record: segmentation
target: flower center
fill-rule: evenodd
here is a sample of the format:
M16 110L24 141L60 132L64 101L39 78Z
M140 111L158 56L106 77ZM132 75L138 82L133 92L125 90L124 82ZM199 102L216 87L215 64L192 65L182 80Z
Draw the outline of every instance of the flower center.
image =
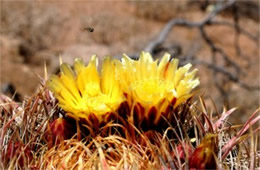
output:
M112 108L109 108L107 104L108 104L110 100L111 100L109 96L101 93L97 94L95 95L97 96L92 96L84 95L78 106L79 106L80 110L87 110L85 109L95 112L97 114L104 114L111 111Z
M143 102L148 103L156 103L164 96L165 92L165 85L163 81L158 78L147 78L139 81L135 81L132 85L131 87L135 93L136 97Z

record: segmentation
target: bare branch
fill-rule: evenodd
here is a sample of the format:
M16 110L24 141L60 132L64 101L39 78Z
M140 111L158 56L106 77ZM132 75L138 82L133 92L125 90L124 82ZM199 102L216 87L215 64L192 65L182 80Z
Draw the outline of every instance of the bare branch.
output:
M214 19L217 14L234 4L235 0L230 0L225 4L218 4L213 12L212 12L201 21L199 22L193 22L182 19L174 19L170 20L162 30L159 35L144 48L145 51L152 53L154 49L164 43L174 26L178 26L195 27L200 27L204 25L210 24L210 22Z
M193 62L195 64L197 64L204 65L210 69L215 71L216 72L221 73L226 76L232 81L237 83L244 88L248 90L260 90L260 87L258 86L250 86L247 84L243 82L241 82L239 78L235 75L234 75L227 70L223 67L220 67L214 64L203 61L198 59L194 59Z
M240 33L244 34L249 38L254 41L254 42L259 43L259 36L255 36L253 35L242 27L239 27ZM210 24L211 25L222 25L230 27L233 27L234 29L235 26L236 25L227 21L223 21L213 20L215 21L211 21Z

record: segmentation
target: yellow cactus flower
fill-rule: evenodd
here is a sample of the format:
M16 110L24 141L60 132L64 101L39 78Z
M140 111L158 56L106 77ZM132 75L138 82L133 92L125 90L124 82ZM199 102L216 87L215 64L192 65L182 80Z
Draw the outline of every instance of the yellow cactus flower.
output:
M91 124L98 124L106 120L108 114L112 112L116 112L121 103L124 101L124 97L120 88L118 82L115 77L115 61L108 57L104 59L100 74L97 69L98 61L94 54L86 67L81 59L76 59L74 63L74 72L68 64L60 64L61 71L59 76L55 75L51 76L48 82L48 86L58 100L60 107L65 111L67 115L76 119L77 120L84 121Z
M141 52L139 60L136 61L131 59L126 55L124 55L121 62L119 61L116 62L116 73L120 83L122 89L125 95L130 106L134 104L134 109L133 114L135 120L133 120L139 124L144 120L150 124L157 124L162 116L168 118L169 106L175 108L182 103L192 96L191 91L193 89L199 84L199 79L194 77L197 71L196 69L191 72L188 72L192 65L188 64L182 67L178 68L178 59L171 59L169 54L167 53L164 55L159 63L157 60L154 61L151 55L146 52Z

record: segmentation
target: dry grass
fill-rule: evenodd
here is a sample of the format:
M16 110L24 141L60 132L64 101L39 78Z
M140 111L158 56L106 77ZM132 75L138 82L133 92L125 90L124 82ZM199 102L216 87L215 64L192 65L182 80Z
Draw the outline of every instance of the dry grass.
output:
M1 161L0 166L1 169L163 169L188 168L189 164L189 157L207 133L214 133L218 135L216 142L218 149L215 150L215 154L218 168L237 168L242 167L246 169L253 169L260 166L259 155L259 148L258 144L259 136L258 132L260 127L255 127L259 122L260 116L258 115L259 109L252 115L244 125L230 125L227 120L230 115L236 110L234 109L225 111L221 114L213 114L207 108L202 98L191 100L187 103L183 105L174 113L176 122L169 122L168 126L163 129L148 130L144 132L140 129L129 123L129 119L124 123L111 122L91 134L81 125L80 130L71 138L49 146L46 136L46 132L49 122L64 114L61 109L57 107L57 102L50 92L44 88L44 82L42 86L37 93L30 98L25 99L22 103L16 103L2 94L0 106L1 115L0 120L0 157Z

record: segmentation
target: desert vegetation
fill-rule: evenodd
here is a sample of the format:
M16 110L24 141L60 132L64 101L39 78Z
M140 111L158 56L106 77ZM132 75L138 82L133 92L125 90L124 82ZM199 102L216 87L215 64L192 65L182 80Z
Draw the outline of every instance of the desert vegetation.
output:
M49 2L43 1L1 2L1 28L0 33L1 59L0 134L0 169L7 169L255 169L260 167L259 138L259 88L259 4L255 1L228 1L196 1L170 2L124 1L112 2L108 1L96 2Z

